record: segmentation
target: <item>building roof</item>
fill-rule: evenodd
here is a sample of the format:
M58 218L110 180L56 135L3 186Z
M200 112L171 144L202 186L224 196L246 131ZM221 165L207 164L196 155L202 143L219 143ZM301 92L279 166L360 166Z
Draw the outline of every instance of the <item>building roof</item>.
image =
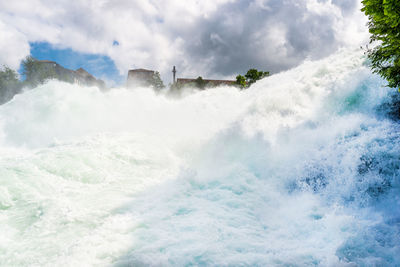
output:
M82 76L91 77L95 78L93 76L93 75L88 72L84 69L82 68L80 68L75 71L75 72Z
M89 73L85 70L86 69L81 68L77 69L76 72L83 74L91 74Z
M233 80L217 80L207 79L203 79L204 82L219 83L234 83L237 81ZM194 82L198 79L182 78L177 78L177 82L185 83Z
M55 61L45 60L38 60L38 62L43 63L52 63L57 64Z
M129 72L155 72L153 70L141 69L131 69L133 70L129 70Z

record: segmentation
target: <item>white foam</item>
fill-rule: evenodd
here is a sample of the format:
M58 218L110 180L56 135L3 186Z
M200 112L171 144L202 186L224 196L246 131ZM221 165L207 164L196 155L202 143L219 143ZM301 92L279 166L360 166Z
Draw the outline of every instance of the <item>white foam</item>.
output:
M334 266L350 264L399 264L399 211L392 212L399 203L398 138L393 129L397 124L376 115L375 108L388 99L388 90L364 65L362 52L345 51L316 62L307 62L295 69L264 79L245 91L227 87L198 92L193 91L180 98L169 97L144 88L130 91L122 89L102 93L95 88L82 87L53 81L18 96L0 108L0 266L109 265L313 265Z

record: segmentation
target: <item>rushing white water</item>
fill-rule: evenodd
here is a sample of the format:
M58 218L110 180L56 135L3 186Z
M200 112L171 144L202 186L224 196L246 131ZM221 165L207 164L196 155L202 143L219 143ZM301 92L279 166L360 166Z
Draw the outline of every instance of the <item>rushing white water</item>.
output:
M178 99L156 94L148 89L118 90L102 93L95 88L86 88L54 81L19 95L0 109L0 266L178 266L203 265L232 266L372 266L400 266L400 190L399 186L400 150L399 124L385 116L393 89L383 88L383 82L364 66L365 59L359 51L342 51L318 62L307 62L295 69L263 79L245 92L226 87L192 93Z

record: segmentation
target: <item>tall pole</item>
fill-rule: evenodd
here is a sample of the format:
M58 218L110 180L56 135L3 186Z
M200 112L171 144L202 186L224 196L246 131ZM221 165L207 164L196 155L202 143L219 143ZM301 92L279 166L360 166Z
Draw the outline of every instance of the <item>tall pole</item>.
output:
M176 80L176 69L174 65L173 67L173 71L172 69L173 75L173 84L175 84Z

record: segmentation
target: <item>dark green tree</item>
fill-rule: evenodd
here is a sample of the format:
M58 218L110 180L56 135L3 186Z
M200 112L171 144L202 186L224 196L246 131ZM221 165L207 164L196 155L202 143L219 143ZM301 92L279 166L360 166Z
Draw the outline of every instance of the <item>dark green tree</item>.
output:
M237 75L236 78L236 83L240 88L244 88L247 87L246 79L245 77L241 75Z
M206 85L207 87L207 82L205 81L204 80L200 75L195 81L194 84L196 85L194 86L201 90L205 89Z
M256 69L250 69L245 75L246 80L248 85L249 86L257 81L270 75L270 73L269 72L259 71Z
M159 72L155 72L153 75L151 82L151 85L154 89L159 90L165 88L165 86L160 76L160 73Z
M400 87L400 0L362 0L363 7L362 10L368 17L368 25L371 36L370 43L376 42L377 46L367 51L368 56L371 61L371 66L374 72L379 74L388 81L389 87L398 88Z
M270 75L270 73L269 72L259 71L256 69L249 69L245 75L244 76L240 75L236 76L236 84L243 88L249 87L249 86L257 81Z
M0 69L0 104L2 104L10 100L15 94L19 93L22 87L21 82L19 81L17 72L13 70L6 66L3 66L3 70Z

